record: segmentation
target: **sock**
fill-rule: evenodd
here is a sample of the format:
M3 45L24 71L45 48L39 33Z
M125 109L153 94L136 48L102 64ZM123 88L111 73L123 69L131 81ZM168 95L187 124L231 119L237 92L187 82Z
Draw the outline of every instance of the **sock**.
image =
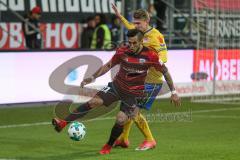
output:
M115 123L115 124L112 129L111 132L110 138L109 139L107 143L108 145L113 146L114 143L117 138L119 137L123 130L123 126Z
M65 118L65 121L70 122L75 120L79 118L81 118L87 114L90 109L91 111L91 108L89 104L87 103L85 103L81 105L72 112L74 113L72 113Z
M145 138L145 140L149 141L153 141L154 139L152 135L151 131L147 122L144 116L140 113L139 113L135 119L134 119L136 124L139 129L143 134Z
M124 125L123 127L123 131L121 135L120 135L118 139L121 141L125 141L124 142L128 141L129 134L131 127L133 123L133 120L129 119Z

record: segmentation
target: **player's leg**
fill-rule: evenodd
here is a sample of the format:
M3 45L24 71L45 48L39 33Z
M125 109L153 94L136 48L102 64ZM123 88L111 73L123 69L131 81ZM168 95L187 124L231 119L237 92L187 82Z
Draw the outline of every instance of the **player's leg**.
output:
M144 116L140 113L139 113L134 120L135 123L139 129L143 134L145 138L145 140L135 149L138 150L147 150L155 147L156 146L156 142L154 139L150 129L147 121ZM144 103L141 107L145 109L150 110L151 107L156 97L160 91L162 86L161 84L145 84L145 91L147 94L146 99Z
M156 143L155 139L154 139L149 126L147 121L143 115L139 113L139 114L134 120L135 123L144 136L145 138L143 142L135 149L138 150L146 150L150 149L155 148L156 144Z
M140 131L141 131L145 138L144 143L145 145L146 141L153 144L155 143L155 141L153 137L147 121L141 113L139 113L134 120L135 123ZM115 147L119 146L123 148L125 148L129 147L129 141L128 139L131 127L133 123L133 120L131 119L129 120L128 120L124 126L123 132L115 143L114 145ZM141 144L140 146L142 146Z
M96 107L98 107L102 105L103 105L104 101L100 96L96 95L92 98L92 99L85 103L84 103L74 110L73 113L72 113L65 118L65 121L70 122L75 121L75 120L83 117L92 109Z
M151 132L150 128L147 121L144 116L143 116L140 112L138 116L136 116L136 118L134 120L135 123L144 136L146 141L153 141L154 139Z
M136 104L135 97L133 97L125 95L121 97L122 102L120 108L120 112L118 113L116 122L112 130L111 135L107 144L106 143L100 151L100 154L109 154L114 143L120 135L121 134L123 130L123 126L128 120L129 119L134 119L137 114L138 114L140 109ZM116 127L118 129L113 129Z
M117 138L119 137L123 130L123 126L126 122L128 120L128 116L124 113L125 112L119 111L116 117L116 121L112 129L111 134L107 143L108 144L112 146Z
M124 125L122 134L121 134L117 140L115 142L114 147L118 147L119 146L123 148L128 148L130 143L129 144L129 139L128 139L131 127L132 127L133 121L132 119L129 119Z
M129 144L129 140L128 139L130 130L133 123L133 120L132 119L128 119L128 121L124 124L123 131L121 135L119 137L115 142L114 147L119 147L117 146L124 148L128 148ZM120 102L122 103L124 102ZM122 105L124 104L120 104Z
M112 83L109 83L107 87L105 87L100 91L89 101L80 105L80 106L73 111L73 112L63 119L54 118L52 121L52 123L56 131L59 132L69 123L83 117L92 109L98 107L102 105L108 106L119 99L119 98L114 91L112 85Z
M124 112L120 111L119 111L116 117L116 121L113 127L112 128L110 136L108 141L102 148L99 153L102 154L109 154L111 150L114 143L120 135L122 133L124 124L125 124L128 119L128 117Z
M143 134L145 138L145 140L140 145L137 149L138 150L141 148L147 149L146 145L149 146L155 147L156 143L154 139L150 129L148 123L142 114L141 113L137 115L134 121L135 123L139 129ZM147 94L146 100L145 101L142 107L148 110L150 109L154 101L160 90L162 85L160 84L145 84L145 90ZM129 141L128 139L133 120L129 120L124 126L123 132L115 143L116 148L118 146L119 146L123 148L127 148L129 145ZM147 148L151 149L149 147Z
M103 99L97 95L95 95L92 99L87 102L82 104L66 117L67 118L62 119L56 118L52 119L52 123L56 131L59 132L69 123L76 120L77 119L84 117L90 110L94 108L102 105L103 103Z

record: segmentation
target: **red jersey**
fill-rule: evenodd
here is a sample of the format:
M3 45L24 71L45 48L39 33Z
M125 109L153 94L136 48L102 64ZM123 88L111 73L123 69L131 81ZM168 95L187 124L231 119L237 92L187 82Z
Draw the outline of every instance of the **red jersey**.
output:
M142 95L144 90L144 85L147 74L149 68L152 67L156 68L156 70L160 71L162 70L162 66L163 64L159 62L159 58L156 52L145 47L144 46L142 50L139 54L132 53L132 51L125 47L124 47L117 49L116 54L111 58L112 67L118 64L120 65L120 68L118 72L113 81L114 86L122 93L132 94L137 95Z

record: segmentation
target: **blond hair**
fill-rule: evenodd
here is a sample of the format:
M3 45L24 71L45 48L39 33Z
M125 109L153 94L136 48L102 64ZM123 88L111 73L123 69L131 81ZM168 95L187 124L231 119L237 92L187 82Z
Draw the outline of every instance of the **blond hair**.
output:
M133 17L133 18L138 19L146 20L150 20L150 17L147 11L143 9L139 9L135 11L134 10Z

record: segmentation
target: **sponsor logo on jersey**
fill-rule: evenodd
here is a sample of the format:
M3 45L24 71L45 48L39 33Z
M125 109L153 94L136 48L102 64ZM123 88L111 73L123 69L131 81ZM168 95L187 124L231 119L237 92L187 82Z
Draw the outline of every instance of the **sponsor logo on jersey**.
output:
M163 43L164 44L160 44L161 47L165 47L167 45Z
M146 37L143 38L143 43L145 43L149 41L150 40Z
M136 73L141 74L146 72L146 70L144 70L133 68L123 66L122 68L128 72L132 73Z

